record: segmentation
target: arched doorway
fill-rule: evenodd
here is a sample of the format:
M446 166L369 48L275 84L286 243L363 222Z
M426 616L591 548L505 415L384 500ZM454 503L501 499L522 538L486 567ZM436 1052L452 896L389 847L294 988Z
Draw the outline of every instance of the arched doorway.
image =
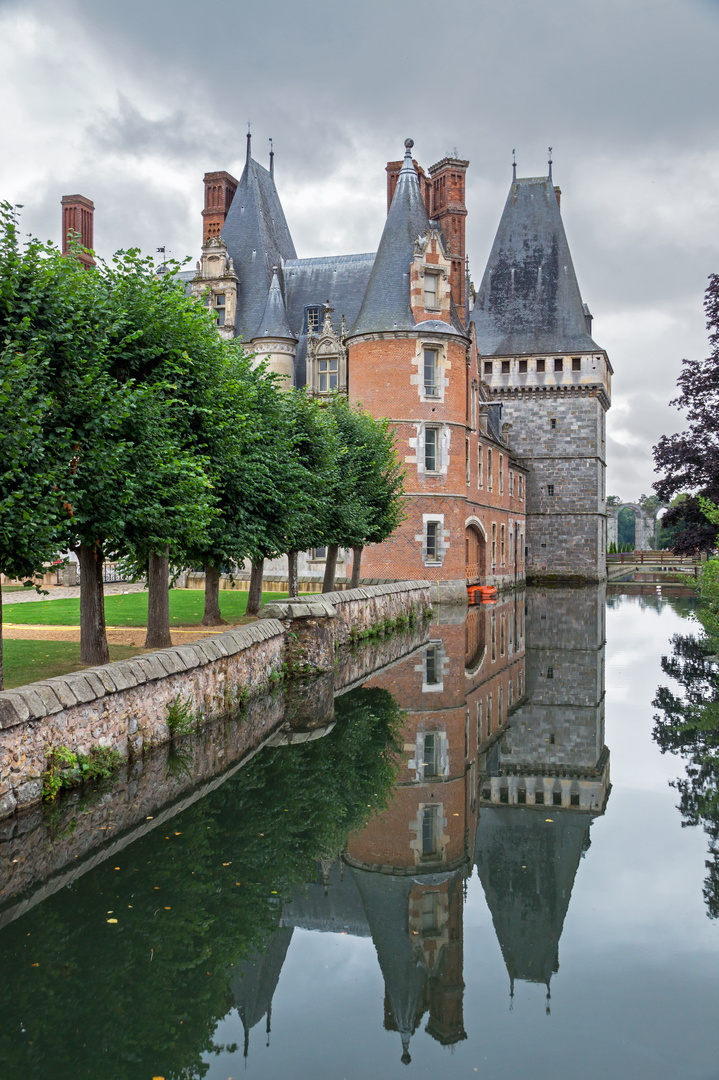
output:
M486 576L486 538L480 521L476 518L469 518L465 526L465 553L466 579L468 584L479 584Z

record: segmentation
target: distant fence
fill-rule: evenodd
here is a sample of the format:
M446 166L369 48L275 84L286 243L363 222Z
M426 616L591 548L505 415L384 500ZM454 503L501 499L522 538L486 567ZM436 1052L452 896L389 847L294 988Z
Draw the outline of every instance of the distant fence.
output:
M664 566L670 568L678 566L696 566L706 559L701 555L678 555L670 551L656 550L647 551L635 551L607 554L607 565L612 566L625 564L638 565Z

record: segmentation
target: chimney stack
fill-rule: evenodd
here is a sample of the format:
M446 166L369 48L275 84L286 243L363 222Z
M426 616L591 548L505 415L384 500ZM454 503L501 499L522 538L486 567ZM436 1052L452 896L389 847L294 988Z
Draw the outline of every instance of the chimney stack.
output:
M94 246L94 202L81 194L63 196L61 200L62 210L62 255L68 255L73 254L70 245L72 240L78 238L81 245L89 251L76 254L77 259L86 266L95 266L95 261L91 253ZM79 233L79 237L69 235Z

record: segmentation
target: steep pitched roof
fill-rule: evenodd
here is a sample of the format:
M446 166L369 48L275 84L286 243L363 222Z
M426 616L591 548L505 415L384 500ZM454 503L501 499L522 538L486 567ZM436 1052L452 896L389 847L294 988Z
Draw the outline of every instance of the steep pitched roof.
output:
M587 330L587 320L551 178L516 179L512 184L471 317L476 324L478 349L485 356L596 351L598 347Z
M410 329L414 328L415 322L410 305L410 269L413 259L415 240L429 231L430 225L411 154L412 141L407 139L405 156L365 294L357 320L351 330L352 334Z
M272 174L251 157L249 135L247 160L221 234L225 241L239 279L236 331L246 342L256 336L263 316L275 267L282 267L286 260L297 257Z
M264 338L282 338L292 340L297 340L296 335L292 333L288 321L278 277L277 268L273 272L272 281L260 324L254 335L255 339Z

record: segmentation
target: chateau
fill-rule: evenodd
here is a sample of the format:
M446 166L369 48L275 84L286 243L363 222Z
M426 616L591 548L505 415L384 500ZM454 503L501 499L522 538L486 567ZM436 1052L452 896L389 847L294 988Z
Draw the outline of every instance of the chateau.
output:
M366 548L361 566L364 579L421 578L435 580L439 599L465 599L467 583L509 585L525 579L597 581L606 577L605 428L612 370L607 354L592 340L590 311L582 301L560 213L560 191L548 177L517 178L516 171L477 295L470 282L465 242L467 160L447 156L426 171L412 158L413 141L406 139L404 159L386 164L388 217L376 252L298 259L275 182L273 152L267 170L253 158L249 133L245 166L239 182L226 171L206 173L202 253L195 272L183 273L188 289L216 312L221 336L240 339L290 385L321 398L339 391L376 416L388 417L397 431L397 451L405 466L406 520L387 542ZM325 551L308 552L306 568L319 572Z

